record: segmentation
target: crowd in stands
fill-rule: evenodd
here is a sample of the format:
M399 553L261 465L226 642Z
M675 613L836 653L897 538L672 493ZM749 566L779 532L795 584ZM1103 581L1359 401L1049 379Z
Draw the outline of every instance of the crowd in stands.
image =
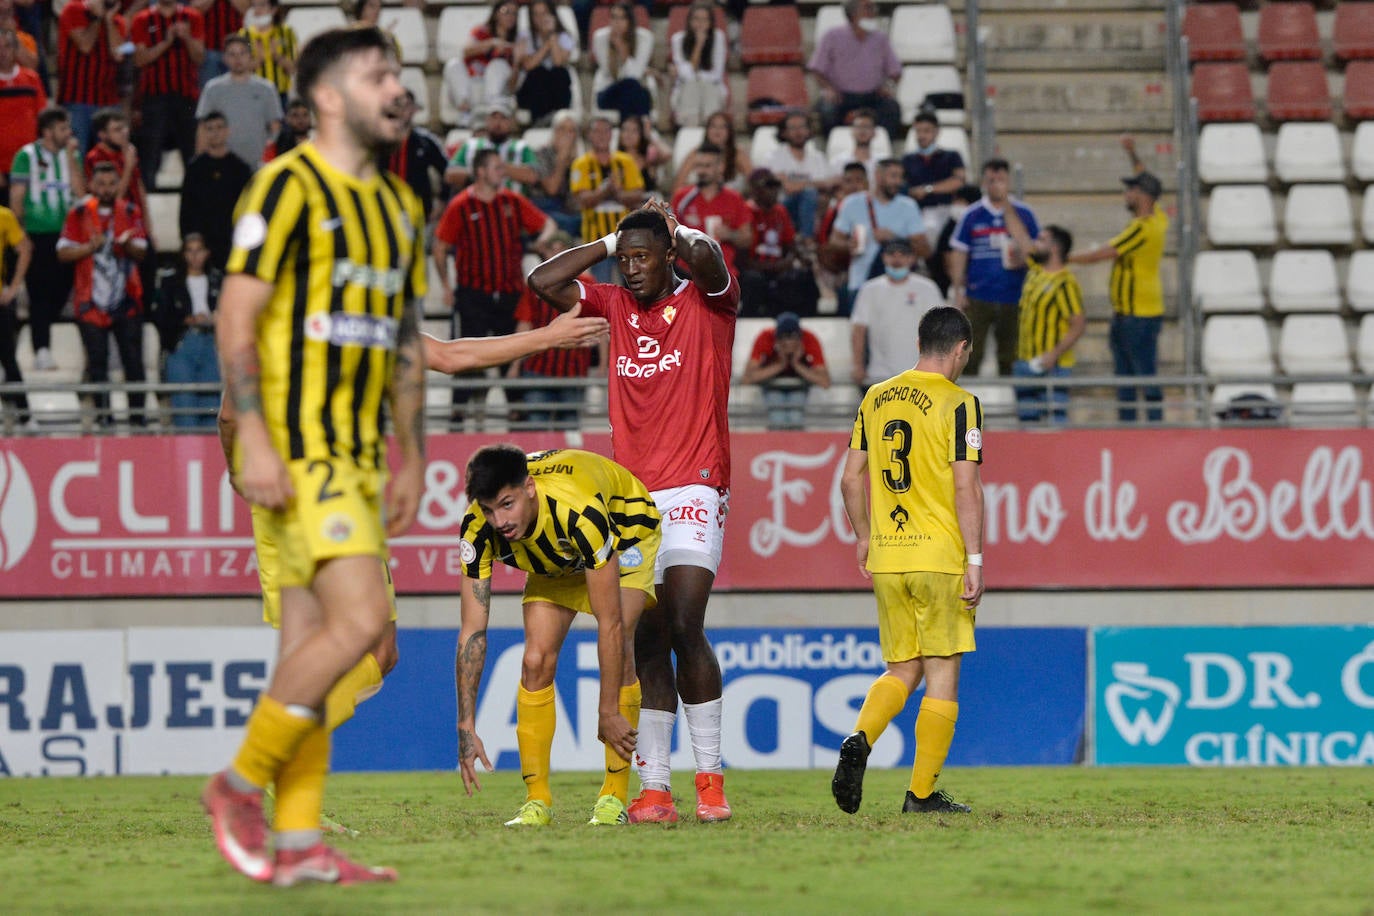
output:
M716 237L743 289L743 316L779 319L756 348L743 380L780 391L769 418L780 428L799 424L798 392L832 383L819 345L798 327L822 307L852 319L853 382L861 387L912 365L919 314L946 298L967 303L978 327L996 329L999 371L1012 372L1024 265L1006 260L1004 164L982 170L983 189L972 188L961 153L938 145L939 119L928 107L914 117L912 146L899 158L892 151L904 128L895 93L901 66L869 0L848 0L843 23L817 36L808 67L821 91L814 108L782 111L774 148L755 163L737 130L728 74L743 7L693 0L655 68L656 37L646 4L497 0L468 36L447 36L462 52L443 63L440 87L463 132L451 146L416 122L402 146L380 164L411 184L424 203L434 241L431 252L455 335L503 334L552 319L524 286L522 260L602 238L631 210L653 197L669 200L682 223ZM69 0L53 24L0 2L0 157L17 234L0 218L0 245L19 254L0 287L0 365L9 381L21 381L17 360L19 288L26 286L34 369L56 369L49 328L68 314L80 325L88 381L108 379L111 343L128 381L142 379L141 327L150 320L161 337L160 379L214 383L213 316L231 242L233 204L255 170L309 137L311 112L291 92L298 41L276 0ZM181 155L178 258L158 244L148 196L172 147ZM606 372L604 361L591 352L509 365L512 378ZM534 393L522 411L531 422L569 424L569 408L534 407L562 396ZM211 402L190 395L172 400L178 425L197 425ZM357 0L350 19L387 27L380 0ZM454 393L453 419L460 424L484 390ZM595 266L595 280L614 281L616 265L610 259ZM833 130L847 139L833 158L822 153ZM142 398L130 396L130 423L144 423ZM407 115L413 122L428 105L411 93ZM10 398L18 422L29 421L27 405ZM1032 238L1040 231L1028 208L1022 218ZM591 77L585 108L579 66ZM989 265L1007 273L993 283Z

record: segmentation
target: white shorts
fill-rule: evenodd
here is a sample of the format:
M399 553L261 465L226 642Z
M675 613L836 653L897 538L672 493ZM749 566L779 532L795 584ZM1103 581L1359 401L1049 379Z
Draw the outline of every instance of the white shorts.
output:
M655 562L655 584L662 584L666 568L686 565L706 568L714 574L718 571L723 551L723 535L729 500L729 492L702 485L689 485L655 491L651 493L662 517L662 538Z

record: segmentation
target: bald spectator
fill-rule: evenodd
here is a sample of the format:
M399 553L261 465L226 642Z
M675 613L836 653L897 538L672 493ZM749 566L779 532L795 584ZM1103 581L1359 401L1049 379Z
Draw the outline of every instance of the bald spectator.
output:
M892 92L901 73L901 65L886 34L877 29L877 8L873 0L845 0L844 9L847 22L828 31L820 37L808 67L822 85L819 109L824 133L843 122L850 112L865 107L875 110L879 125L886 129L890 137L900 136L900 108Z

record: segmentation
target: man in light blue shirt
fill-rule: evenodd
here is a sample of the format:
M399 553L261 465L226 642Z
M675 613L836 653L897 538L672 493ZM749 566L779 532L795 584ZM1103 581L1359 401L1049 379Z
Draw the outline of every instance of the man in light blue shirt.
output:
M908 239L918 261L930 255L930 245L924 231L924 222L918 205L908 196L902 193L904 172L900 159L890 158L878 162L874 191L850 194L840 204L828 244L841 251L848 250L851 255L845 299L839 304L839 314L848 316L854 297L867 280L882 273L883 267L878 257L882 244L895 239Z

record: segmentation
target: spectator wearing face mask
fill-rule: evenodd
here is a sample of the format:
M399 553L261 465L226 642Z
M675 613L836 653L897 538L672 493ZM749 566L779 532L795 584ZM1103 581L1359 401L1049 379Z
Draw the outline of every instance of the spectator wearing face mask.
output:
M918 358L918 329L922 316L930 309L944 304L938 289L930 280L911 272L917 258L909 238L896 237L882 245L883 274L866 282L859 291L851 318L851 340L853 363L853 381L863 389L869 385L900 374L915 364Z
M949 219L953 193L966 183L966 171L961 153L940 147L938 143L939 121L934 112L922 111L917 114L913 127L917 147L902 158L907 193L915 200L920 208L930 243L934 247L945 224Z

